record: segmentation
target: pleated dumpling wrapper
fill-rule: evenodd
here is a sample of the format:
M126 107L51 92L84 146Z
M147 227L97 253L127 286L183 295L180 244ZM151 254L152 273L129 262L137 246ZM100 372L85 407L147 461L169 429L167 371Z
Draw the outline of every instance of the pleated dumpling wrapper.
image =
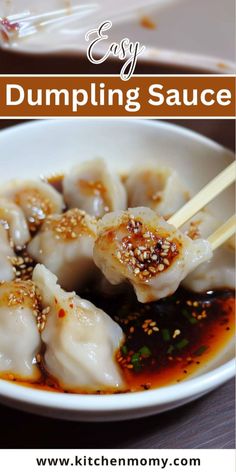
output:
M0 223L0 282L5 281L10 281L14 279L15 278L15 274L12 263L11 264L11 259L15 257L15 254L11 245L10 244L8 237L8 231Z
M214 251L213 257L208 261L200 265L185 278L182 283L183 286L188 289L197 292L204 292L210 290L223 288L225 287L233 289L235 288L235 251L232 245L232 241L231 239L230 244L226 243ZM200 238L206 238L216 230L222 223L217 218L207 211L197 213L183 228L183 231L192 239L197 240Z
M37 320L40 313L38 298L36 293L35 286L31 281L23 281L17 280L10 282L5 282L0 284L0 376L22 380L37 381L41 375L36 363L36 357L41 348L41 340L37 324Z
M146 206L157 212L159 216L169 217L185 204L189 198L189 193L185 185L181 180L177 172L169 167L162 167L155 162L148 162L141 166L131 170L130 174L126 182L126 186L128 194L128 203L129 207L133 207Z
M44 365L46 369L58 382L61 387L67 390L90 392L107 389L116 390L122 389L123 383L121 375L115 356L124 338L121 328L104 312L88 301L82 299L73 292L69 293L61 289L57 282L57 278L42 265L38 264L35 268L33 274L33 280L41 294L43 308L48 311L46 322L41 333L42 339L45 344Z
M13 246L17 249L21 249L27 244L30 239L30 235L26 219L24 214L21 208L17 205L9 200L5 198L0 198L0 221L3 226L9 231L9 238Z
M65 177L63 183L63 192L65 201L69 208L79 208L84 210L89 214L95 216L96 218L100 218L109 211L122 210L127 209L127 198L126 191L118 175L114 172L110 171L105 161L101 159L94 159L80 164L72 169Z
M97 269L93 260L93 247L97 232L97 222L95 218L77 209L72 209L60 215L54 215L47 218L43 226L29 244L27 249L30 256L35 260L43 264L56 275L61 286L67 290L74 290L80 287L92 277L96 275Z
M201 263L212 257L211 247L207 240L200 239L193 241L151 210L144 207L139 207L123 212L110 213L102 218L98 225L98 236L94 248L94 261L109 281L113 284L118 284L127 279L133 286L139 301L143 303L154 301L174 293L184 278Z
M43 181L24 180L26 181L14 180L1 187L0 196L2 196L10 199L15 203L20 206L26 218L31 231L36 231L43 223L46 217L55 213L61 213L65 206L62 195L48 183Z

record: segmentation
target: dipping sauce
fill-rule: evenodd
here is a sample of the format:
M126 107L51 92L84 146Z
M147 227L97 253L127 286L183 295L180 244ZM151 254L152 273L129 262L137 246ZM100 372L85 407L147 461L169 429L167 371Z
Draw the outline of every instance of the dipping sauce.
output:
M126 341L117 354L117 359L122 369L129 390L134 391L167 385L180 382L200 368L202 368L216 356L232 338L234 331L234 315L235 297L233 291L225 290L198 294L184 290L180 288L174 295L153 303L142 304L137 301L134 294L129 298L122 295L108 301L103 298L90 297L94 303L101 307L120 324L126 336Z
M235 299L234 292L226 289L202 294L197 294L180 289L172 296L157 302L142 304L137 301L134 293L128 291L111 297L106 297L94 294L94 286L86 289L80 296L89 300L97 306L107 312L122 328L126 337L125 343L117 353L117 360L122 370L127 392L147 390L181 382L200 368L204 368L226 345L232 339L234 332L234 313ZM56 383L42 368L42 377L39 383L31 383L21 382L25 386L54 391L64 392ZM96 391L97 394L113 393L112 391ZM69 393L90 393L83 390ZM12 376L3 376L12 380Z

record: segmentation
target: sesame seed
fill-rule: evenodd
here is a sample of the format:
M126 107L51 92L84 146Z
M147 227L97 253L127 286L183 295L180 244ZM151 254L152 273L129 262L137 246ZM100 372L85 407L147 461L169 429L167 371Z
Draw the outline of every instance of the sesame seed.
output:
M172 337L173 337L174 340L178 335L182 334L180 333L182 332L178 329L177 328L174 332Z
M169 251L170 243L164 242L166 243L162 244L162 249L163 249L167 250L168 249Z
M36 360L39 364L41 361L41 356L42 355L38 354L36 356Z
M165 267L164 264L158 264L158 271L160 271L160 272L164 270Z
M155 261L159 258L158 257L156 254L153 254L151 257L152 260Z

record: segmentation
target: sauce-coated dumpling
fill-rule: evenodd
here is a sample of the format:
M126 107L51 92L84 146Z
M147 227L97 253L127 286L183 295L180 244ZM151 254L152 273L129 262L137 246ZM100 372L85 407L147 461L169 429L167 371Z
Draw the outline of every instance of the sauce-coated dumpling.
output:
M44 224L38 233L29 244L27 249L30 256L35 260L42 263L57 276L59 282L62 287L68 290L73 290L78 288L88 280L96 269L93 259L93 247L96 237L97 223L94 217L89 216L83 211L76 209L72 209L60 215L54 215L47 218Z
M4 198L0 198L0 222L5 228L9 230L9 236L11 241L15 248L19 249L23 248L30 239L30 235L26 219L23 212L20 207L9 200Z
M41 226L47 216L56 213L61 213L64 207L63 197L48 183L41 181L35 181L27 180L25 181L14 181L10 182L1 189L0 196L4 196L10 199L20 206L28 222L29 227L31 231L35 231Z
M132 169L126 182L126 186L128 194L128 203L129 207L145 206L150 208L155 211L161 216L169 217L185 204L189 197L189 193L180 179L176 171L170 168L158 166L156 162L148 163L138 168Z
M41 346L41 341L39 332L37 326L37 318L39 314L39 306L34 284L30 281L13 281L0 284L0 375L10 375L17 379L34 381L39 379L41 374L38 368L35 364L35 357L39 351Z
M209 242L201 239L193 241L157 215L154 211L143 207L138 207L125 212L112 213L103 217L98 226L98 236L94 248L94 261L111 283L116 284L128 279L134 287L138 300L144 303L160 299L174 293L183 279L202 262L209 259L212 255L212 251Z
M108 169L106 162L101 159L96 159L79 165L72 169L70 173L65 176L63 183L63 190L65 201L69 208L77 207L84 210L88 213L98 218L102 217L106 212L117 210L123 210L127 208L127 199L125 189L119 177Z
M43 307L48 310L47 320L41 335L46 348L44 356L44 365L46 369L58 382L63 389L83 390L92 392L106 388L117 389L122 388L123 383L119 369L115 359L115 354L124 338L121 328L104 312L88 301L82 299L73 292L67 293L57 285L57 278L42 265L38 264L34 270L33 279L41 294Z
M215 250L212 258L208 261L200 265L184 279L182 283L185 288L198 292L203 292L209 290L216 289L229 288L234 289L235 285L235 254L231 240L231 245L225 244L216 250ZM206 238L216 230L221 224L215 217L208 212L204 211L199 213L194 217L182 228L190 238L197 240L199 238Z
M8 239L8 234L6 229L0 224L0 282L3 281L10 281L14 279L15 277L15 273L12 265L11 260L15 255L13 250Z

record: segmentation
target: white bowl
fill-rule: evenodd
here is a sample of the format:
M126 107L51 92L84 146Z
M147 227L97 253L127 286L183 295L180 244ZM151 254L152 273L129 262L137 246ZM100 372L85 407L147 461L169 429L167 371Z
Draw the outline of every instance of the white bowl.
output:
M76 162L101 156L115 169L125 171L147 158L155 158L178 169L186 181L191 183L192 193L197 191L233 159L233 154L221 146L197 134L180 127L171 125L166 122L119 119L80 119L76 119L29 122L0 132L0 146L1 166L0 183L16 177L21 178L45 176L64 171ZM136 418L162 412L184 404L197 398L216 388L231 378L235 373L234 350L231 343L209 363L197 371L193 377L179 384L143 392L101 396L68 394L49 392L26 387L2 380L0 382L0 400L5 404L31 412L64 419L90 421L109 421ZM234 192L231 188L226 191L211 205L212 211L224 220L234 212Z

